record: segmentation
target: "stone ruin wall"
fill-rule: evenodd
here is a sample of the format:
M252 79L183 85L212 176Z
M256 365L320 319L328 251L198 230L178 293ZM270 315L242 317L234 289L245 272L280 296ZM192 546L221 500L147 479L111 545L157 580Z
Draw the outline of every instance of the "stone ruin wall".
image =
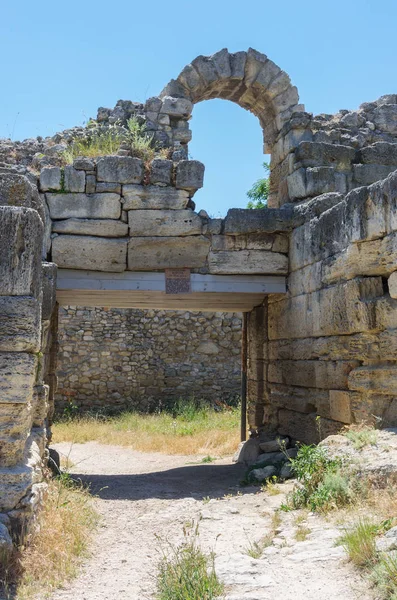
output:
M241 314L197 312L78 307L59 307L59 322L58 389L55 397L56 411L61 414L73 404L81 411L95 411L114 412L125 410L153 411L174 403L179 400L202 399L212 404L236 404L241 395L241 362L240 358L241 328Z
M179 267L178 256L193 245L192 256L201 255L195 264L182 264L203 273L288 274L288 294L269 297L248 315L248 394L250 427L268 437L280 432L306 442L317 441L316 417L320 415L322 437L346 424L368 418L383 424L397 424L396 282L397 176L397 95L385 96L354 111L314 116L305 112L287 75L266 57L254 51L231 54L224 50L211 57L199 57L165 88L159 98L149 100L145 106L119 103L115 110L101 110L101 123L124 118L127 110L140 112L165 148L169 148L169 157L147 169L123 147L119 157L83 160L60 171L60 156L74 132L66 132L53 139L1 144L0 187L0 356L2 393L0 423L0 508L2 522L14 530L23 515L31 515L41 496L42 460L51 422L56 381L57 313L54 309L56 266L47 260L72 268L78 258L79 268L95 270L103 258L116 273L129 268L139 270L139 257L145 252L145 261L153 260L160 246L165 266ZM192 194L202 184L200 163L186 160L190 114L194 103L211 98L226 98L255 113L263 129L268 153L272 153L269 209L261 211L231 210L225 220L209 220L206 215L193 213ZM80 258L73 254L75 242L82 244ZM127 235L126 222L133 229L135 241ZM159 224L154 216L153 211L164 211ZM138 217L145 203L145 224ZM134 245L139 237L143 238L139 252ZM159 203L158 188L165 190ZM38 171L43 175L38 187Z

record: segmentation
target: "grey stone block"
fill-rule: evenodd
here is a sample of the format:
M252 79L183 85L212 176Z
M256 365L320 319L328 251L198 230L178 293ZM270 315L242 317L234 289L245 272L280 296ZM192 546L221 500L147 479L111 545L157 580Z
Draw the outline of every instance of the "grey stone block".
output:
M291 201L304 198L307 196L306 187L306 169L300 168L287 177L288 194Z
M16 466L12 468L0 468L0 510L6 512L14 509L22 498L25 496L32 485L33 479L33 468L26 466Z
M40 289L41 281L41 259L43 239L43 224L38 214L35 210L17 207L0 206L0 295L9 296L37 295Z
M90 236L60 235L53 240L52 254L54 262L61 268L116 272L121 272L126 269L127 243L126 239L109 239Z
M171 237L175 236L198 235L202 233L203 224L201 219L195 212L188 210L136 210L129 211L128 215L130 232L130 237L139 236L162 236Z
M36 209L44 223L45 218L44 209L42 200L39 195L37 188L33 186L25 176L9 172L0 173L0 206L17 206Z
M395 135L397 134L397 104L385 104L375 109L374 114L374 122L377 128L390 134Z
M53 231L59 233L95 236L110 238L117 237L123 237L128 235L128 225L117 220L109 219L71 219L53 222Z
M24 296L0 296L0 351L21 352L21 351L34 352L38 352L40 348L41 327L40 324L41 308L39 303L35 298Z
M336 172L332 167L314 167L306 169L306 178L307 186L306 191L308 196L315 196L330 192L346 193L347 191L346 178L344 174Z
M377 181L385 179L389 174L397 169L396 166L373 164L359 164L353 166L354 180L361 185L369 185Z
M10 403L14 404L21 403L27 404L32 402L33 396L33 390L36 378L37 366L37 357L33 354L21 352L0 352L0 392L1 402L4 404Z
M42 169L40 173L40 187L41 191L57 190L61 190L61 183L62 173L60 167L47 167Z
M86 177L86 181L85 192L88 194L92 194L96 192L96 179L95 175L87 175Z
M53 219L84 218L101 219L119 219L121 211L121 203L119 195L111 193L104 193L89 195L79 193L73 194L55 194L47 193L46 198L52 220Z
M95 169L95 164L94 160L86 157L78 157L73 161L73 165L74 169L88 171L94 171Z
M97 177L98 181L121 183L133 183L137 184L142 182L144 172L143 163L141 159L125 156L109 156L98 159L97 164Z
M183 190L178 190L172 187L168 187L131 185L123 185L123 196L124 200L123 205L123 210L150 209L185 209L189 202L189 196L187 191Z
M69 165L64 168L64 189L68 192L85 192L85 172L82 170L76 170L73 166Z
M242 250L238 251L230 251L210 252L208 260L210 274L283 274L288 274L288 259L285 255L270 251L252 250Z
M169 268L200 268L205 266L210 247L209 241L203 236L191 236L187 237L135 237L130 240L128 247L128 269L133 271L148 270L155 270Z
M174 117L188 118L191 114L193 107L192 102L186 98L175 98L170 96L166 96L162 99L163 101L160 113L164 113Z
M53 263L42 263L42 291L43 289L42 298L42 320L48 320L50 319L56 303L56 289L57 269L57 265Z
M99 193L112 193L121 194L121 185L116 183L108 182L97 182L96 185L96 192Z
M239 235L249 233L280 232L290 231L295 224L295 217L293 207L278 209L264 209L260 210L244 209L230 209L225 219L224 233L231 235Z
M355 156L356 152L354 148L338 144L332 144L317 142L312 142L304 141L300 143L295 152L295 156L297 161L301 162L303 167L329 166L333 166L338 169L347 170L351 169L351 163Z
M173 165L173 163L171 160L161 159L154 159L151 164L150 173L150 180L151 184L170 185Z
M360 156L360 162L366 164L389 165L393 165L397 167L397 143L379 142L376 143L361 149Z
M204 173L205 167L201 162L197 161L183 160L177 165L176 174L176 187L178 188L187 190L194 193L195 191L203 186Z

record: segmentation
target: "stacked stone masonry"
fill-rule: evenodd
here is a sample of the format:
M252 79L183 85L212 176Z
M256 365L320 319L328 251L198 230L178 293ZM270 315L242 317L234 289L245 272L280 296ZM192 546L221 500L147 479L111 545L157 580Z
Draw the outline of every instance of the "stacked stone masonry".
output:
M83 307L64 307L59 310L59 333L58 390L56 396L56 406L59 413L72 410L109 412L127 410L153 411L179 401L194 399L206 401L213 405L234 404L238 401L241 391L241 371L240 354L241 332L241 314L225 313L194 313L190 312L123 309L107 309Z
M122 146L117 156L78 159L65 166L63 156L74 139L86 136L85 128L74 128L50 138L20 142L0 141L0 358L1 364L0 511L8 512L11 527L40 500L41 462L51 422L56 384L57 312L55 305L56 268L120 273L189 268L195 273L214 275L275 275L287 277L288 293L268 296L248 315L248 378L249 426L267 438L279 433L310 443L352 422L371 419L382 425L397 425L397 275L397 94L388 94L355 110L342 110L335 115L310 115L299 102L298 93L286 74L266 56L251 49L233 54L224 49L212 56L195 58L159 95L143 104L120 100L114 109L99 108L95 127L123 126L131 115L140 120L165 152L148 165L135 157L129 148ZM255 114L263 131L266 151L271 154L270 195L267 210L230 209L225 219L210 219L204 211L194 212L194 192L203 185L204 165L188 159L189 123L195 103L213 98L229 99Z

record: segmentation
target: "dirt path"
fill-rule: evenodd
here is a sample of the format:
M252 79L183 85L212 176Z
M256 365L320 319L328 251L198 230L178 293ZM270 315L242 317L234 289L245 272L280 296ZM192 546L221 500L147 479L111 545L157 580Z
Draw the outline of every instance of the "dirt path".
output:
M226 600L336 600L373 599L371 593L346 562L342 549L333 544L338 531L315 516L308 516L307 525L311 531L306 541L296 542L292 513L281 513L282 520L272 545L266 548L260 560L251 558L245 553L250 541L257 541L271 530L272 516L284 498L283 494L272 496L252 488L238 488L244 469L225 458L210 464L193 464L187 457L140 453L126 448L105 446L92 442L81 445L59 444L54 447L64 454L69 454L75 466L70 470L91 483L92 490L97 496L97 508L102 516L102 524L94 542L92 558L83 566L80 576L66 588L54 594L51 600L154 600L155 566L159 556L157 536L175 543L182 541L184 523L200 518L200 542L205 549L215 549L217 572L227 586Z

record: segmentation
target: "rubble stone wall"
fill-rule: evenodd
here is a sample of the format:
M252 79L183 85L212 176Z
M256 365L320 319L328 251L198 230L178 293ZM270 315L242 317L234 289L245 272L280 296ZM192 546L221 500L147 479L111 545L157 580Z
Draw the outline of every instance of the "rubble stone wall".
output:
M56 396L56 410L60 413L72 405L82 411L93 410L115 411L130 409L146 412L154 410L178 400L203 399L211 403L237 403L241 390L241 366L240 353L241 331L241 314L223 313L168 311L79 307L61 307L59 311L59 337L58 390Z

